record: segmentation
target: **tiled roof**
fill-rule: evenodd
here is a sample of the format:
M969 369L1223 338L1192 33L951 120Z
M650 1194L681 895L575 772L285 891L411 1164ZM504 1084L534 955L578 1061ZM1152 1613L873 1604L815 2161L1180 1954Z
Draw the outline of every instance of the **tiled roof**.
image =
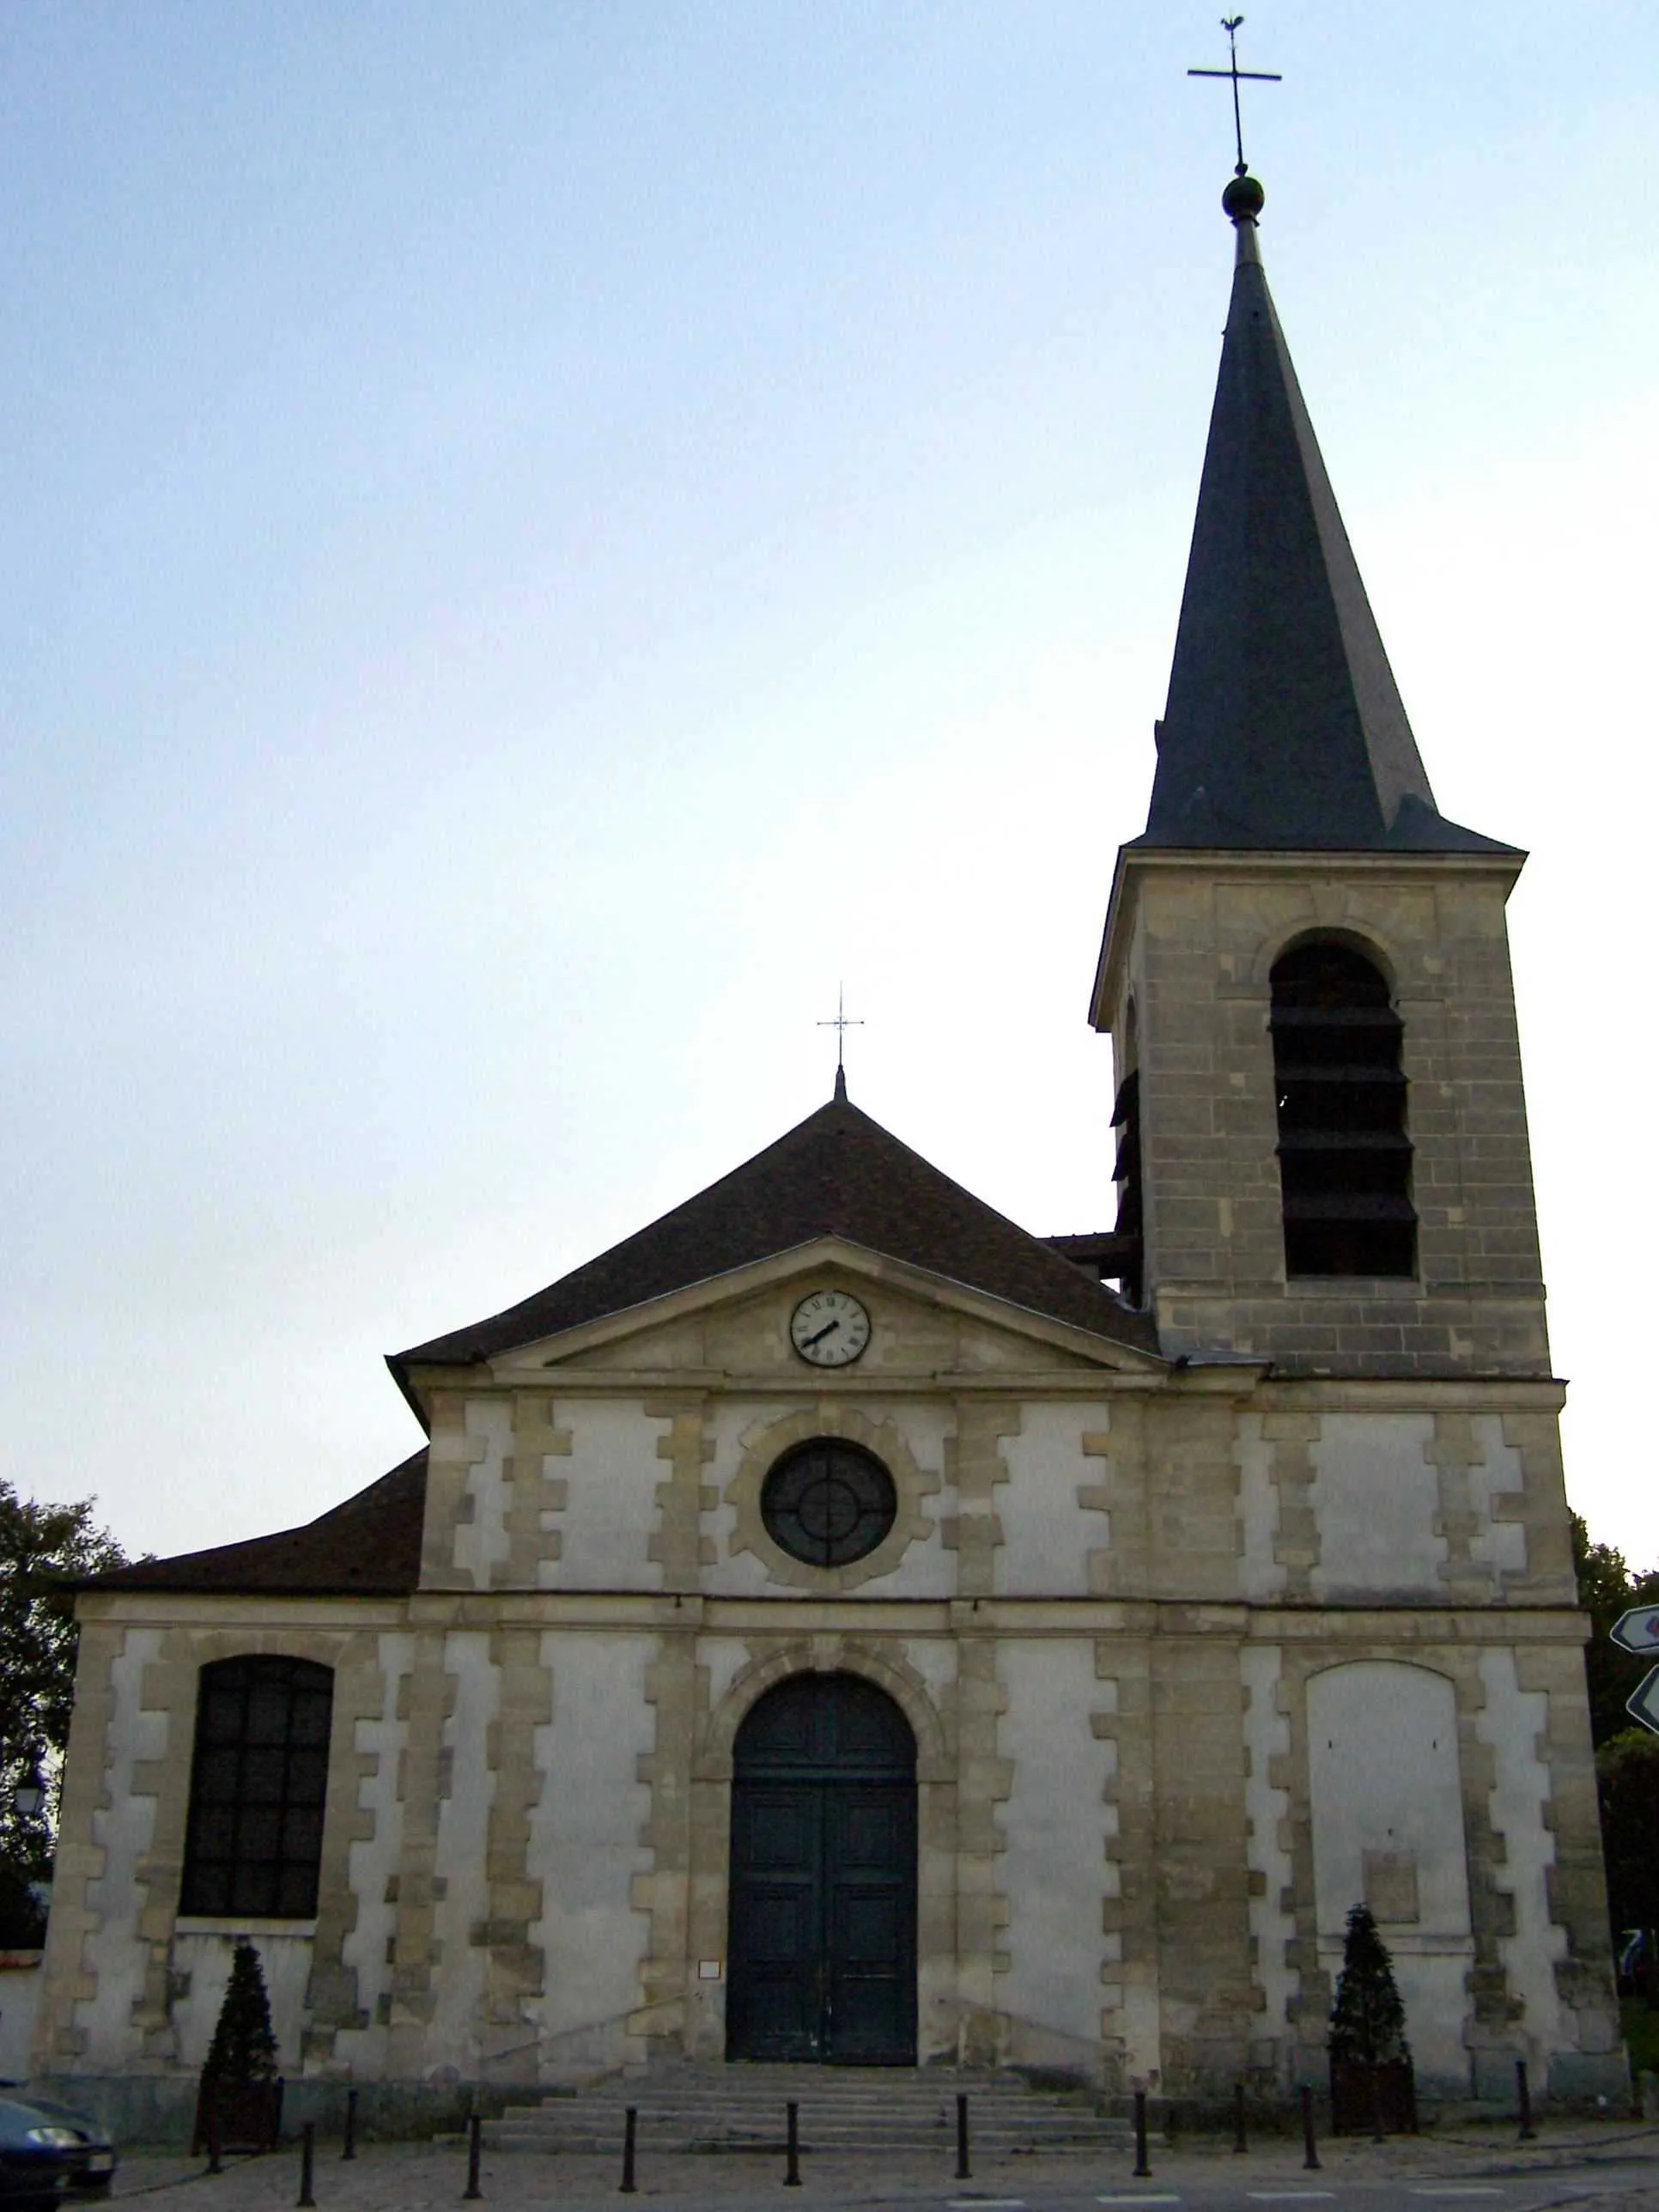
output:
M1336 503L1267 287L1251 220L1239 223L1238 254L1201 482L1148 822L1139 848L1488 852L1512 850L1439 814Z
M82 1587L93 1589L144 1589L179 1592L233 1592L253 1595L401 1595L413 1591L418 1583L428 1456L424 1447L363 1491L308 1523L277 1534L164 1559L146 1560L93 1577Z
M747 1163L623 1243L505 1311L394 1355L390 1364L401 1382L414 1363L465 1364L489 1358L714 1278L819 1238L835 1237L1144 1353L1158 1352L1152 1323L1066 1258L952 1182L858 1109L838 1096Z

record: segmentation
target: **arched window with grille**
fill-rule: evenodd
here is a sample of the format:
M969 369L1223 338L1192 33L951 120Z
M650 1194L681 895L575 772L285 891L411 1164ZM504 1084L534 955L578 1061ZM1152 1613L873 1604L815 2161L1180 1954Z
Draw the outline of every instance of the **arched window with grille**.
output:
M1411 1277L1416 1271L1416 1213L1410 1197L1412 1148L1407 1131L1407 1085L1401 1065L1402 1026L1383 975L1368 958L1346 945L1314 941L1288 951L1273 968L1271 1018L1287 1276Z
M200 1673L180 1912L189 1915L310 1919L317 1911L334 1677L328 1667L294 1657L247 1656L208 1663Z

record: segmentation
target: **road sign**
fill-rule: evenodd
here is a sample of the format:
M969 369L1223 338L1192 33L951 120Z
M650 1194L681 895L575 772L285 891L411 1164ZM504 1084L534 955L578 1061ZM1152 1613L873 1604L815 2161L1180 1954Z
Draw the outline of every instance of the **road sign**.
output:
M1626 1611L1608 1632L1612 1641L1627 1652L1640 1655L1650 1652L1659 1653L1659 1606L1650 1604Z
M1655 1733L1659 1734L1659 1666L1655 1666L1627 1701L1627 1710L1640 1722Z

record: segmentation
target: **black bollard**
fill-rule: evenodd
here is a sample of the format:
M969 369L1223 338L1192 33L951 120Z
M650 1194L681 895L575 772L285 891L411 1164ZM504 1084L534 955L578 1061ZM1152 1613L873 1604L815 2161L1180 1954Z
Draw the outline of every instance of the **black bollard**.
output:
M216 2175L223 2171L221 2133L216 2096L210 2096L207 2126L208 2173Z
M481 2117L474 2112L469 2121L468 2167L467 2183L463 2194L463 2201L475 2201L482 2198L483 2193L480 2183L481 2148Z
M618 2193L635 2193L636 2189L635 2176L635 2153L637 2107L626 2107L622 2177Z
M355 2160L356 2119L359 2091L354 2087L347 2094L342 2154L342 2160L346 2161Z
M1234 2133L1233 2151L1235 2154L1245 2154L1248 2151L1246 2131L1246 2096L1245 2085L1241 2081L1235 2085L1234 2103Z
M1177 2112L1175 2105L1172 2101L1166 2107L1164 2124L1164 2137L1166 2147L1173 2151L1176 2148L1177 2137Z
M1519 2116L1519 2141L1530 2142L1536 2139L1531 2107L1527 2062L1522 2058L1516 2058L1516 2063Z
M1384 2118L1381 2067L1379 2063L1373 2061L1370 2071L1370 2099L1372 2109L1372 2142L1379 2145L1385 2141Z
M1150 2178L1152 2171L1148 2160L1147 2138L1146 2092L1138 2089L1134 2094L1134 2122L1136 2162L1133 2171L1133 2178Z
M1317 2152L1316 2142L1312 2087L1304 2085L1300 2091L1301 2109L1304 2148L1304 2171L1321 2171L1321 2162Z
M785 2181L786 2186L800 2186L799 2131L799 2106L795 2101L787 2103L787 2159Z
M300 2192L295 2203L300 2208L314 2208L316 2202L313 2191L314 2145L315 2130L313 2122L304 2123L302 2130Z
M966 2093L957 2092L956 2098L957 2118L957 2155L956 2179L970 2179L969 2100Z

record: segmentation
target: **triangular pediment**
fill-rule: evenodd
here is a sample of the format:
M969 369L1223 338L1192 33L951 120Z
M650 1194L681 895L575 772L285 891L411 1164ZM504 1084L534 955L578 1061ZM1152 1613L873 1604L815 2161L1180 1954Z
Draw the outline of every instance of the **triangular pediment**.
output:
M659 1385L694 1377L702 1385L787 1380L809 1386L983 1376L1151 1371L1164 1363L1098 1335L837 1237L822 1237L708 1280L505 1352L488 1362L495 1382L546 1386L551 1374L602 1370ZM789 1323L799 1304L825 1289L848 1293L869 1316L870 1338L857 1358L842 1366L816 1364L794 1348Z
M957 1185L838 1093L835 1098L750 1160L646 1228L505 1311L392 1357L392 1370L412 1400L416 1370L492 1364L565 1338L559 1357L568 1358L594 1327L732 1283L745 1270L779 1262L817 1243L838 1242L866 1255L865 1265L895 1265L937 1286L934 1296L970 1297L1073 1336L1105 1358L1110 1348L1157 1362L1157 1340L1151 1317L1129 1307L1085 1270Z

